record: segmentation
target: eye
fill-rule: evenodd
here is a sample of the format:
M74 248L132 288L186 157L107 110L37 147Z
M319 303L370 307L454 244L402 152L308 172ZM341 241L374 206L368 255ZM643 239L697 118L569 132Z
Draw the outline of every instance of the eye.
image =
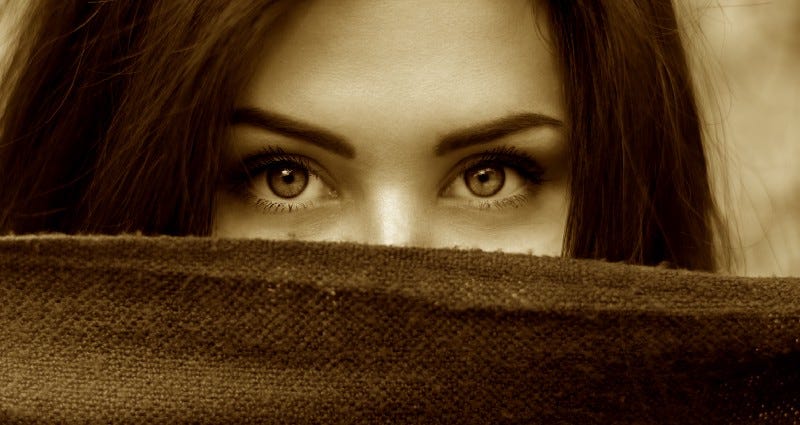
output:
M440 194L449 204L483 209L513 207L521 207L528 203L536 188L543 183L544 170L534 158L513 148L505 147L469 157L458 163L447 179L447 183Z
M242 160L242 168L230 178L234 185L233 189L266 213L290 213L319 206L323 203L337 198L337 194L323 168L306 156L288 154L278 149L271 148Z

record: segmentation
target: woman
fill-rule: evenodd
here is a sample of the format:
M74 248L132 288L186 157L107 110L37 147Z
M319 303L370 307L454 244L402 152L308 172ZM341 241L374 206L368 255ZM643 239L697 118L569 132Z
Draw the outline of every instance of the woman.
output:
M474 247L602 259L707 270L715 269L714 232L715 215L696 104L672 5L670 0L401 2L355 0L343 2L229 1L205 0L90 2L35 3L3 88L7 101L2 121L0 228L7 232L27 232L185 234L338 240L385 244Z

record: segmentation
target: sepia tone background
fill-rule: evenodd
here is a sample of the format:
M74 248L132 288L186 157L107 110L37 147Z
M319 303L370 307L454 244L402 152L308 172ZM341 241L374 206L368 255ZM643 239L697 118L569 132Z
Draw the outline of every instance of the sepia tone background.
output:
M731 269L734 274L756 276L800 276L800 141L800 0L676 0L706 118L711 160L715 177L718 202L730 229L734 259ZM9 52L12 31L25 29L15 27L16 17L25 5L26 0L0 0L0 60Z
M718 202L730 225L734 252L738 260L732 268L735 274L800 276L800 126L800 2L793 0L689 0L681 5L689 48L695 59L695 72L707 119L707 129L711 137L711 154L717 180Z

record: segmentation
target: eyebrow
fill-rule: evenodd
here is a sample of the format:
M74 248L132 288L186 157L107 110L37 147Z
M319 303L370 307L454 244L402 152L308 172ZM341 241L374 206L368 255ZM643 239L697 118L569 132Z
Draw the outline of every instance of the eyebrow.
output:
M353 146L346 142L344 138L327 130L271 112L257 108L245 107L235 109L230 122L234 125L249 125L288 137L305 141L344 157L351 159L355 157L355 150Z
M345 140L345 138L327 130L275 113L252 107L235 108L231 121L233 125L249 125L292 138L306 141L310 143L349 159L355 158L355 148ZM435 155L440 156L461 149L478 144L488 143L519 132L538 127L563 127L563 122L553 117L536 113L520 113L501 118L450 133L441 138L435 149Z
M559 128L563 127L563 122L553 117L536 113L522 113L508 116L451 133L443 137L436 147L435 152L438 157L452 151L479 144L488 143L507 136L529 129L541 127L554 127Z

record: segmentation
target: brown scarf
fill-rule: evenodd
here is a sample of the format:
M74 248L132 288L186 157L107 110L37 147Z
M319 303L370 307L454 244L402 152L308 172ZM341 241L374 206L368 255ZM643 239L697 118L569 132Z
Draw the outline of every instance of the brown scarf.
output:
M376 247L348 244L156 237L52 237L0 237L0 422L125 422L410 423L800 423L800 278L743 278L600 262L469 251Z

